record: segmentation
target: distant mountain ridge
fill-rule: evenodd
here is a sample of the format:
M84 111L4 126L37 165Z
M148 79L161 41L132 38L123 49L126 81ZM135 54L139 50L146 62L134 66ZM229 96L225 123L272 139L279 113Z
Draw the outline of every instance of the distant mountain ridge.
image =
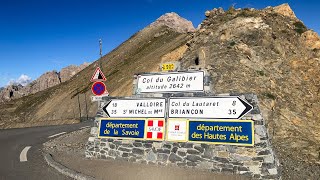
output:
M38 78L25 86L20 85L22 84L13 83L7 86L0 89L0 103L2 102L9 101L13 99L21 98L21 97L36 93L40 91L46 90L48 88L55 86L68 80L83 69L90 65L90 63L84 63L78 66L72 65L62 68L60 72L54 71L50 71L43 74Z

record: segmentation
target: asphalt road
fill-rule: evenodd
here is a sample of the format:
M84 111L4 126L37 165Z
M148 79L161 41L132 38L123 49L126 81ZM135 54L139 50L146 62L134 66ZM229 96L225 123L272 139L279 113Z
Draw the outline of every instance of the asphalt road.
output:
M77 130L82 127L90 126L94 123L92 121L88 121L77 124L52 126L37 127L16 129L0 130L0 180L18 180L25 179L38 180L36 179L47 180L51 179L58 180L64 180L68 178L60 174L54 169L48 166L45 161L42 155L42 144L47 141L54 137L50 136L56 135L55 137L60 136L56 134L64 132L68 133L69 132Z

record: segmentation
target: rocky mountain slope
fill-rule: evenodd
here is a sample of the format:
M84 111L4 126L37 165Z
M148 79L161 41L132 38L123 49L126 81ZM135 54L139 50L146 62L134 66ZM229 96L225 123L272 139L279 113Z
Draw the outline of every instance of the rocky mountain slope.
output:
M40 77L29 84L25 86L23 86L19 84L12 84L2 89L0 89L0 103L6 101L11 101L9 100L20 98L27 95L36 93L37 92L42 91L48 88L55 86L68 80L73 76L89 65L89 63L85 63L78 66L73 65L67 66L69 67L62 68L60 72L54 71L47 72L41 75Z
M259 96L261 110L264 114L271 139L282 166L283 179L317 179L320 175L320 117L319 113L320 105L320 59L319 36L302 23L288 5L286 4L276 7L268 7L262 10L248 9L237 9L231 8L225 12L222 8L210 10L205 13L206 17L196 30L190 26L190 22L179 17L173 12L160 17L157 21L134 35L99 61L95 62L74 76L70 80L34 94L0 105L0 128L6 128L55 122L62 123L72 122L80 116L94 116L97 110L96 104L90 101L91 76L97 66L101 63L103 71L107 77L106 86L111 96L130 96L132 92L132 81L134 73L143 72L158 72L160 62L176 60L181 62L184 69L192 68L197 69L207 68L211 72L215 93L229 93L233 94L251 92L255 93Z
M238 10L231 8L225 12L215 9L206 13L207 18L203 21L199 30L193 34L193 38L188 42L189 46L181 61L183 67L187 68L195 65L196 60L203 66L211 70L215 93L239 93L252 92L257 94L260 100L260 106L267 122L269 132L272 137L273 144L284 166L285 179L306 179L306 173L308 178L315 179L320 178L320 113L320 60L318 43L320 42L317 33L307 29L302 22L295 17L294 13L288 5L283 5L275 8L269 7L262 10L248 9ZM302 166L303 162L308 162Z

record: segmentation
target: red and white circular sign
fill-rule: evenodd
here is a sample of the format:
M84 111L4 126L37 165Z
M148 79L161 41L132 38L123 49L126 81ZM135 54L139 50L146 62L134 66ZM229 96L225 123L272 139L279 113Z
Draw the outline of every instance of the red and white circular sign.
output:
M106 89L106 87L104 83L102 82L95 82L92 86L92 87L91 89L93 94L97 96L99 96L105 93Z

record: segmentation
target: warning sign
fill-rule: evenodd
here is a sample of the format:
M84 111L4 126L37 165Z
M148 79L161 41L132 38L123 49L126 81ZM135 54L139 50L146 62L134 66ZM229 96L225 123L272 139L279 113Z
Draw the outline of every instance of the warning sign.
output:
M164 119L149 119L147 120L146 133L146 139L149 140L164 140L164 128L165 130L164 121L165 123Z
M168 120L167 131L167 141L185 142L187 141L187 120L185 119L170 119Z
M92 82L102 81L106 81L106 79L103 73L99 67L97 67L94 74L93 75L91 79Z

